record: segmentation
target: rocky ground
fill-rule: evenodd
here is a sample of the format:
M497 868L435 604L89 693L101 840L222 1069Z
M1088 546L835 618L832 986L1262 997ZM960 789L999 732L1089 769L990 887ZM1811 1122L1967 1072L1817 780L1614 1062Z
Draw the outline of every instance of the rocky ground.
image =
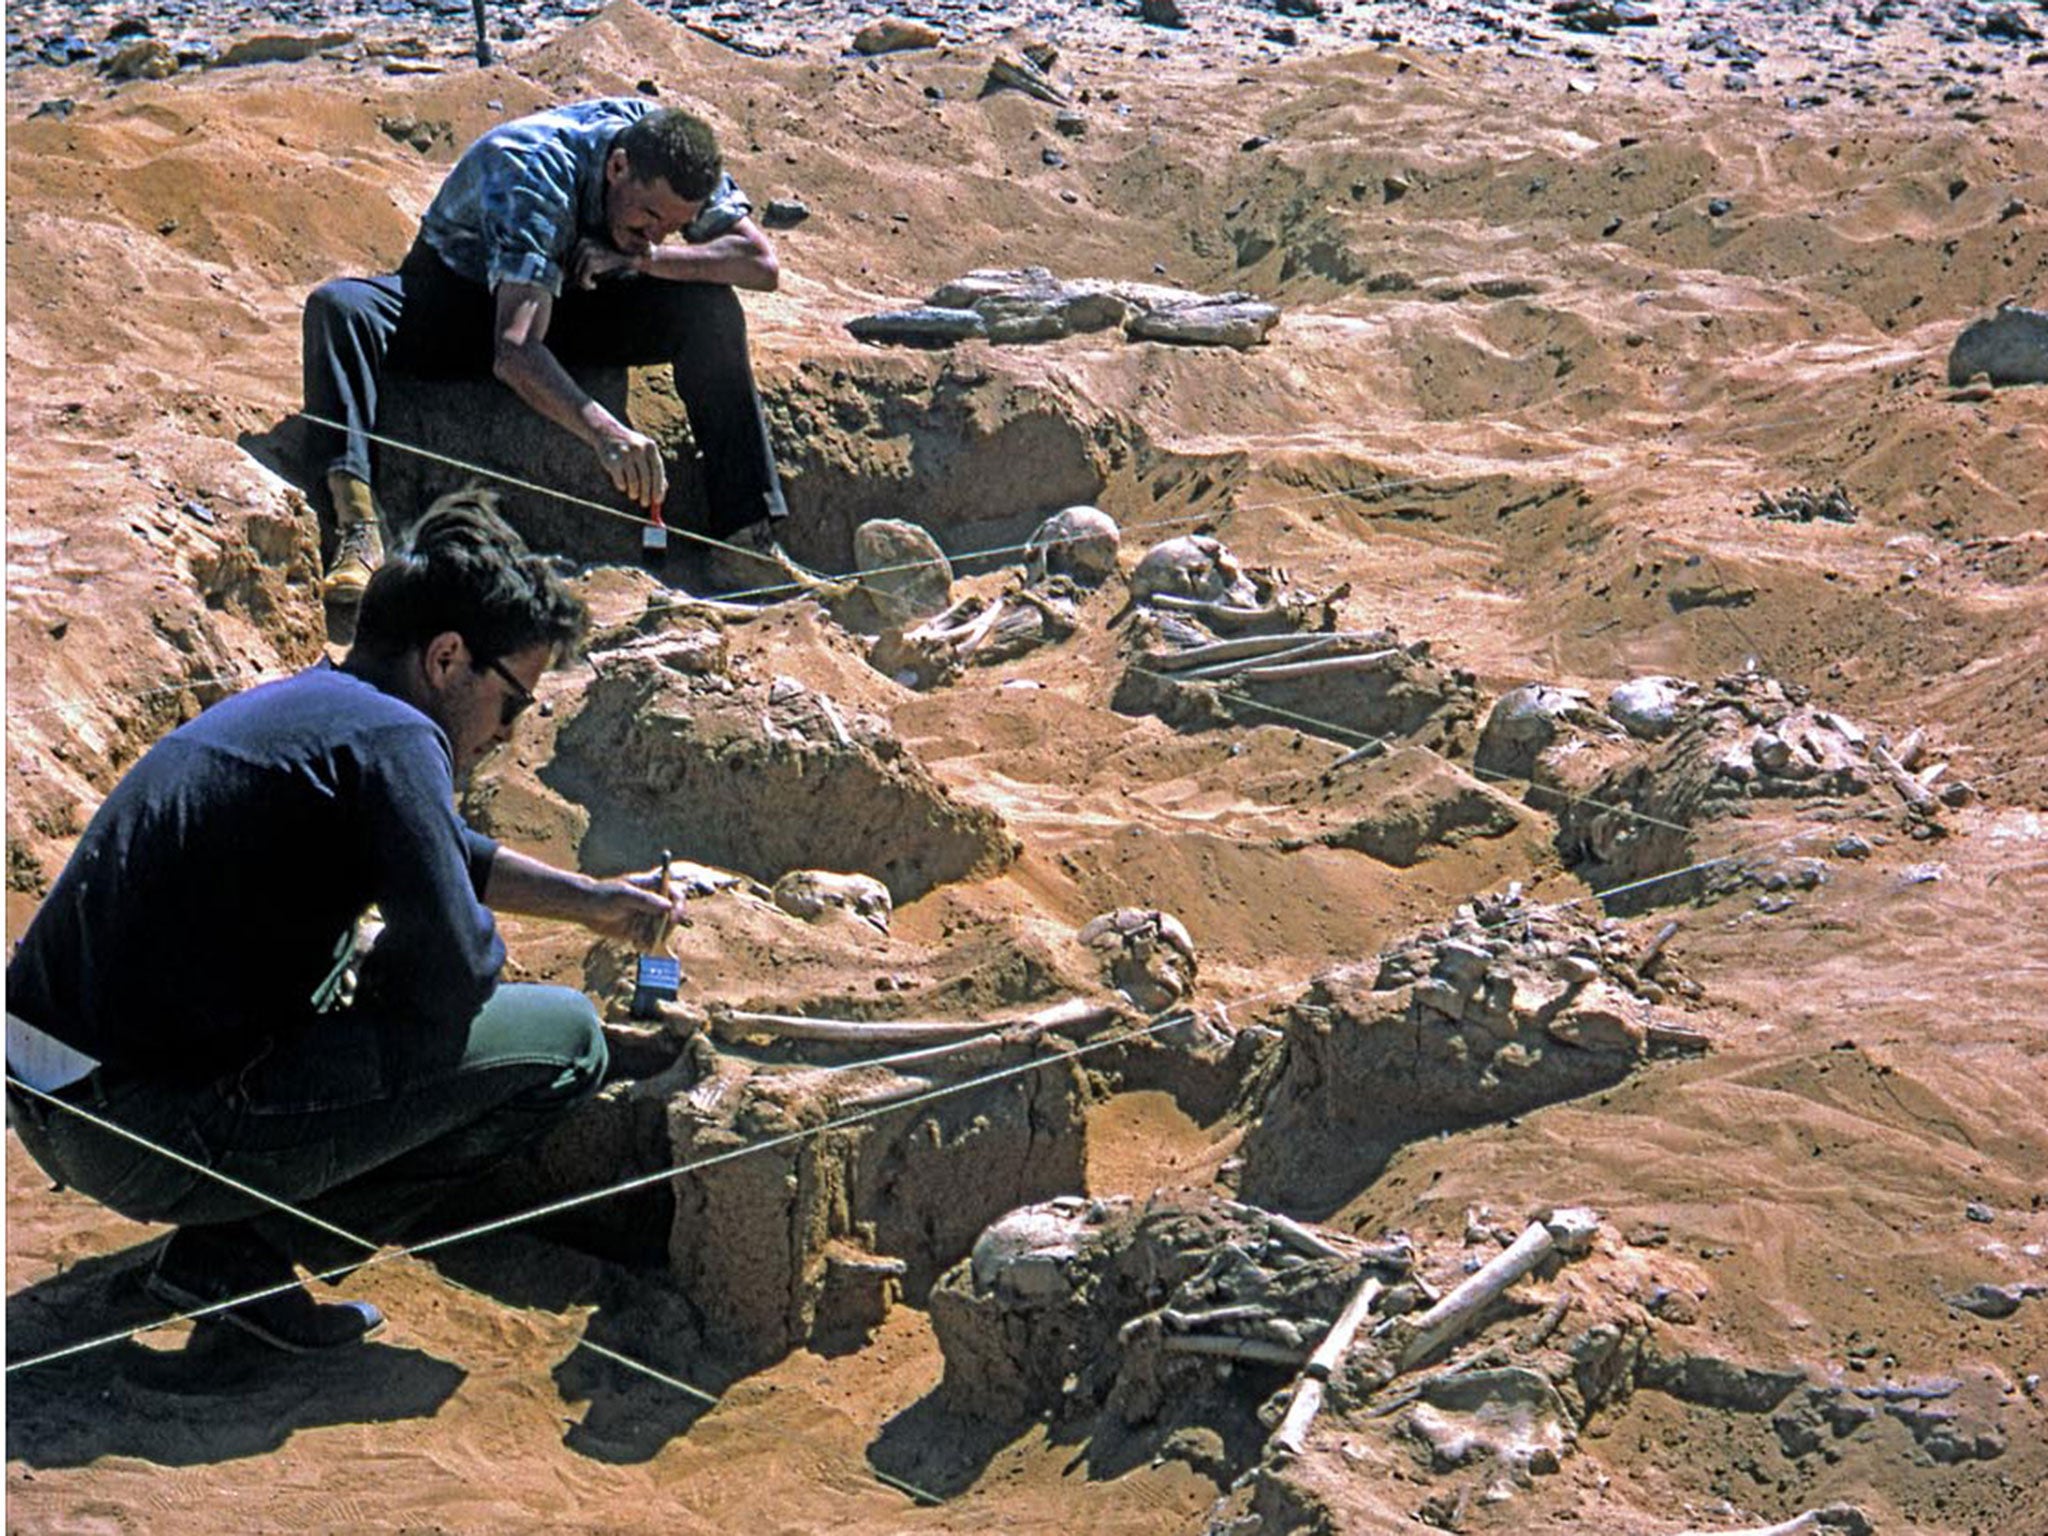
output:
M149 741L232 689L312 660L345 637L316 600L318 521L297 486L297 305L323 277L389 265L459 147L503 116L568 96L638 91L703 107L756 200L803 204L778 230L786 280L748 311L803 561L850 574L878 517L924 529L954 568L931 592L845 582L748 615L710 611L629 560L637 539L571 443L528 430L490 385L396 399L400 441L515 474L506 515L577 560L600 623L590 664L561 674L465 808L507 841L599 871L675 853L707 865L666 1020L625 1018L633 956L516 924L513 972L586 986L611 1013L618 1079L593 1111L478 1198L480 1214L641 1176L629 1195L352 1278L394 1321L369 1350L284 1371L182 1325L8 1375L8 1527L23 1530L966 1530L1253 1531L2048 1531L2048 1032L2037 912L2048 895L2047 388L1952 385L1949 348L1999 302L2048 303L2047 8L1951 5L920 7L936 37L898 53L851 49L880 10L493 6L482 68L467 7L236 7L8 8L8 932L18 934L90 810ZM49 1187L8 1140L9 1360L155 1320L134 1281L156 1238ZM1042 330L1013 296L979 336L939 350L861 344L848 326L927 301L977 268L1039 268L1019 291L1246 293L1278 316L1232 345L1169 345L1113 323ZM1414 1318L1539 1229L1554 1246L1466 1334L1415 1344ZM1278 1445L1302 1360L1371 1278L1362 1331L1292 1449ZM1040 520L1085 501L1120 525L1112 561L1026 559ZM401 517L469 473L393 448L385 492ZM675 401L643 376L630 403L690 473ZM968 1042L917 1031L982 1019L1005 1031ZM1050 94L988 85L1022 58Z

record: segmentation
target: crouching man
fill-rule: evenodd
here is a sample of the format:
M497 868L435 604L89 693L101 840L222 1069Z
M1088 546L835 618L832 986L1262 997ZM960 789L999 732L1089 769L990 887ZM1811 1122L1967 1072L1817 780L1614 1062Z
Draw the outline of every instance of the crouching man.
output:
M383 1321L367 1302L323 1303L295 1283L294 1258L322 1268L364 1258L364 1249L200 1170L216 1173L373 1243L417 1237L462 1185L556 1121L601 1084L607 1054L594 1006L574 989L499 983L505 953L491 910L563 919L645 948L660 943L680 905L628 881L591 881L501 847L464 824L455 807L456 783L511 735L539 680L580 638L585 613L547 565L490 513L459 507L431 512L369 582L348 657L219 703L154 745L105 800L7 967L7 1058L11 1115L25 1148L53 1178L134 1219L177 1226L146 1282L155 1296L185 1311L281 1286L279 1293L218 1315L273 1345L302 1352L354 1343ZM373 903L385 924L372 949L356 953L357 922ZM74 1108L129 1131L148 1146L102 1129Z

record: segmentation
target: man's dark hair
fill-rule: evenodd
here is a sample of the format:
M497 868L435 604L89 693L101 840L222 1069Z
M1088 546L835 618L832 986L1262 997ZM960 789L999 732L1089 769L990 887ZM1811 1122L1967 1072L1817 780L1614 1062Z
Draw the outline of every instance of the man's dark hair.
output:
M619 133L614 145L625 152L630 173L639 181L665 180L677 197L693 202L705 200L719 184L723 175L722 157L711 128L704 121L680 109L661 109L635 120Z
M482 497L457 495L436 501L403 544L375 571L362 597L353 646L372 660L392 660L450 630L462 637L478 667L542 643L560 660L581 640L587 616L584 605L568 591L548 560L531 552Z

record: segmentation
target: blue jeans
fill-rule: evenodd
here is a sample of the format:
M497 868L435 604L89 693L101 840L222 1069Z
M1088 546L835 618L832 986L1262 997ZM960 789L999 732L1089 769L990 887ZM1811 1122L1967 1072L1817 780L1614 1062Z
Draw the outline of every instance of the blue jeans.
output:
M566 1114L601 1085L608 1057L596 1010L582 993L561 986L501 985L459 1038L431 1039L410 1021L347 1010L286 1039L272 1041L241 1067L194 1087L106 1069L59 1095L117 1126L375 1243L406 1241L433 1207ZM270 1243L317 1268L360 1260L366 1252L247 1194L27 1095L14 1094L16 1128L25 1148L52 1177L133 1219L195 1227L247 1221Z
M589 291L568 287L555 302L545 344L567 367L668 363L702 460L711 535L720 538L763 519L778 520L788 515L764 411L750 365L744 311L731 287L633 276L605 280ZM380 382L386 372L423 378L489 378L493 368L495 301L490 290L455 273L426 244L417 242L395 275L330 280L308 296L303 317L303 393L309 413L344 424L345 431L313 424L310 468L373 482L370 432L375 430Z

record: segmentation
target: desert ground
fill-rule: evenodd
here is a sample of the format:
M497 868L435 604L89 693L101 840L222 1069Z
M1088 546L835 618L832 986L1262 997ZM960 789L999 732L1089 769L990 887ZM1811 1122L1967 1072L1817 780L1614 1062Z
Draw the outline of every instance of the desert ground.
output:
M952 559L954 598L1015 604L1031 530L1081 502L1120 525L1116 569L1002 659L909 644L853 583L737 612L693 604L683 575L634 568L634 531L575 446L490 384L416 396L385 459L387 515L498 470L508 518L573 561L599 621L591 662L550 676L530 727L468 790L465 813L508 842L607 875L673 853L739 875L676 934L682 994L660 1025L625 1019L622 954L531 923L508 925L513 975L582 984L606 1002L619 1079L585 1124L479 1197L480 1220L648 1176L634 1191L418 1255L387 1253L346 1280L391 1326L346 1357L279 1363L208 1324L167 1326L136 1283L161 1237L50 1183L7 1136L6 1526L25 1532L945 1531L1902 1531L2048 1535L2048 386L1951 382L1950 347L2001 303L2048 304L2048 6L1971 4L1183 5L1174 27L1120 6L931 6L922 46L856 53L865 6L638 8L494 8L487 67L462 9L10 6L6 114L6 829L10 941L126 764L211 701L336 652L299 446L298 306L325 277L391 267L454 156L492 123L556 100L635 92L704 112L758 208L780 199L781 288L745 301L803 564L842 576L869 518L921 525ZM1341 1370L1300 1451L1267 1444L1295 1369L1218 1359L1145 1388L1118 1313L1027 1402L957 1340L1043 1338L962 1265L984 1222L1059 1195L1135 1212L1275 1211L1348 1258L1399 1239L1427 1301L1564 1207L1598 1217L1590 1253L1538 1266L1428 1383ZM1278 310L1255 346L1178 345L1105 330L928 348L861 343L846 328L979 270L1036 267L1063 281L1239 294ZM1305 682L1160 682L1161 633L1131 583L1155 543L1215 538L1303 634L1374 637ZM1116 1024L985 1047L1010 1077L912 1076L968 1095L848 1121L809 1057L736 1019L1009 1020L1079 999L1114 1007ZM1503 966L1605 954L1609 1031L1485 1037L1437 1012L1462 910L1466 936L1520 935ZM1160 992L1105 973L1079 931L1116 910L1169 914L1192 944ZM872 874L894 898L886 926L831 910L809 923L761 895L798 868ZM1613 724L1616 687L1679 678L1720 713L1659 744ZM1521 759L1486 729L1504 695L1538 683L1571 703ZM114 79L102 38L138 15L168 61L161 78ZM781 1126L761 1177L674 1167ZM675 398L650 369L630 397L690 472ZM1399 1020L1439 1057L1411 1076L1359 1046ZM689 1120L732 1067L757 1120ZM1459 1373L1534 1393L1534 1420L1505 1397L1453 1403ZM1370 713L1389 665L1420 706L1397 723ZM321 37L262 63L220 59L257 36ZM1023 57L1053 94L990 85L991 64ZM1832 759L1788 778L1792 720ZM832 1275L869 1288L828 1319Z

